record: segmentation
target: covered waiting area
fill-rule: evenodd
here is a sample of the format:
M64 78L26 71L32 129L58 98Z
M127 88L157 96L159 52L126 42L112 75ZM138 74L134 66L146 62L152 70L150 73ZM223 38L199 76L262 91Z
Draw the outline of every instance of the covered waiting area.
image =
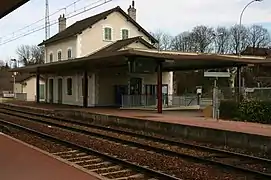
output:
M37 78L36 77L37 89L36 88L37 96L37 103L39 103L39 84L40 74L48 74L52 73L76 71L84 72L83 78L85 84L83 92L83 101L84 107L88 107L88 72L92 70L117 67L128 67L130 73L144 73L157 72L157 88L158 98L157 109L158 113L162 113L162 72L187 70L206 69L224 68L231 67L237 67L238 71L237 77L240 79L240 71L241 67L249 65L262 65L271 64L271 60L264 57L247 56L225 55L194 53L188 53L168 51L164 51L140 49L127 49L114 52L107 52L103 54L92 55L85 57L71 60L61 61L46 64L36 65L13 69L12 72L20 72L35 73ZM240 87L240 83L238 83L238 87Z

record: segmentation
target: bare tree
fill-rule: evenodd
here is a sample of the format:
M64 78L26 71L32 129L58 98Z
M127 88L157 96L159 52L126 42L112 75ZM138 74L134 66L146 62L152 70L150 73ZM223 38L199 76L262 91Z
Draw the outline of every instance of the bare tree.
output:
M222 54L229 53L230 49L229 50L230 36L230 31L225 27L217 27L216 30L215 35L216 33L215 40L215 53Z
M241 51L242 51L248 46L249 42L249 30L244 26L234 25L230 30L230 41L231 53L238 54L240 50ZM239 46L240 44L240 48Z
M16 53L17 51L18 59L19 57L19 62L25 66L36 64L43 64L44 62L44 48L42 47L37 46L33 45L32 46L28 45L22 45L18 47Z
M194 49L192 48L193 46L193 41L192 34L190 32L186 31L186 32L181 33L173 38L172 43L172 47L171 47L173 50L185 52L190 52Z
M211 50L207 48L210 46L214 39L214 32L213 28L205 26L198 26L194 27L191 33L193 43L193 47L191 48L195 51L198 51L202 53L210 51Z
M254 48L264 48L270 45L270 35L267 29L263 28L262 26L256 25L252 25L249 29L249 45Z
M169 34L160 30L157 31L153 33L150 33L160 42L155 46L160 50L169 50L171 49L171 45L173 37Z

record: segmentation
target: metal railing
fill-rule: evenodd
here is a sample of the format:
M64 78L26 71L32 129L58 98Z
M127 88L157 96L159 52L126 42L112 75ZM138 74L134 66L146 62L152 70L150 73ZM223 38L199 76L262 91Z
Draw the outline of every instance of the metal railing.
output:
M157 99L157 95L123 95L122 98L122 107L124 108L128 108L145 107L147 108L156 107L157 105L158 100ZM163 107L174 107L193 106L198 105L198 103L197 96L185 96L167 95L163 95L162 98L162 103Z

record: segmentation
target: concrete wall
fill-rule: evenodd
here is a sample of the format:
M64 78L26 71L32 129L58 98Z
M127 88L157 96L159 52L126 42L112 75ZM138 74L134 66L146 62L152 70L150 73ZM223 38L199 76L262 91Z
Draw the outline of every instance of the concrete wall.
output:
M107 69L99 72L97 74L96 89L98 93L96 93L97 101L97 105L102 106L107 106L114 105L115 101L115 94L114 85L127 85L128 83L128 77L124 70L111 70Z
M113 42L121 39L121 30L124 29L128 29L129 31L129 38L138 36L142 36L146 41L150 42L149 38L141 32L130 22L123 16L119 12L115 12L115 13L110 14L106 19L102 20L95 24L90 28L83 31L82 34L78 35L77 43L78 49L78 57L82 57L83 56L88 55ZM104 31L104 27L111 27L113 31L112 32L112 41L107 41L103 40Z
M26 100L29 101L35 101L36 97L36 79L37 78L33 77L27 80L22 83L16 83L15 86L15 93L26 93L27 95L27 96ZM40 84L45 84L44 80L40 80ZM26 85L21 85L24 83L26 83Z
M14 88L14 92L17 93L23 93L23 88L21 83L15 83Z
M77 49L76 45L77 43L77 39L76 37L72 37L64 40L58 41L55 43L51 43L53 44L46 45L45 57L46 63L49 63L50 61L50 57L49 57L52 52L53 54L53 62L58 61L58 51L61 51L62 53L62 60L67 60L68 58L68 49L71 49L72 51L72 58L76 58L77 56Z
M163 122L131 118L119 117L111 115L100 114L75 110L68 111L64 110L43 109L24 106L14 105L6 103L8 104L0 104L0 107L10 107L25 111L36 112L34 113L45 114L54 117L59 117L73 119L80 119L85 121L94 123L100 125L115 127L122 127L129 128L132 130L136 130L157 133L170 138L174 137L177 138L200 142L209 143L220 146L226 146L234 148L240 148L257 153L271 155L271 137L253 134L249 134L238 132L223 130L208 128L198 127L179 124L174 124Z

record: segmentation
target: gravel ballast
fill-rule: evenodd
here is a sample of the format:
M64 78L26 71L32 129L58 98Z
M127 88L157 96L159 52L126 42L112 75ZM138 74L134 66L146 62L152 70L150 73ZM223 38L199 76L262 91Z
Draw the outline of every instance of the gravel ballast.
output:
M178 177L186 179L212 180L213 179L232 179L236 180L245 178L244 174L238 174L237 172L227 171L215 167L210 165L196 163L187 161L177 157L173 157L152 152L148 152L127 146L123 146L123 145L102 139L96 138L89 136L64 130L58 129L60 128L49 127L41 124L28 121L17 118L4 118L10 122L11 122L25 126L39 131L45 133L56 136L60 138L74 142L80 145L86 146L94 149L98 151L104 152L142 165L148 166L153 169L157 169L170 174L174 174ZM247 176L246 179L254 179Z

